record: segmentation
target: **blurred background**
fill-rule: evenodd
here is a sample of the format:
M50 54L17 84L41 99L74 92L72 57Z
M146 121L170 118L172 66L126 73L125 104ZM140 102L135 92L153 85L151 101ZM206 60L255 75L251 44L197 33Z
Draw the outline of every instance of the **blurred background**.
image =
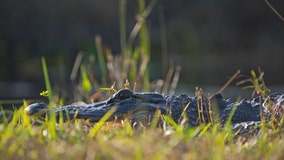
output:
M283 91L284 77L283 71L284 67L284 24L263 1L255 0L240 0L236 1L220 0L216 1L208 0L195 1L191 0L159 0L146 21L151 37L150 80L163 79L169 66L181 66L182 70L177 88L178 92L194 92L195 85L201 87L207 92L215 93L239 68L243 74L249 75L252 69L257 70L259 66L265 73L265 79L268 87L276 91ZM46 58L50 76L53 87L65 89L69 87L71 71L76 57L79 51L87 52L94 49L94 35L99 34L102 38L103 45L109 47L114 55L120 54L119 19L118 9L119 0L48 0L25 0L0 0L0 100L39 98L39 93L45 90L45 86L41 63L41 56ZM136 22L136 16L138 12L137 1L127 1L127 17L126 30L128 36ZM284 16L284 1L270 0L277 10ZM243 91L237 87L237 91L230 94L236 96ZM234 88L234 83L230 86Z

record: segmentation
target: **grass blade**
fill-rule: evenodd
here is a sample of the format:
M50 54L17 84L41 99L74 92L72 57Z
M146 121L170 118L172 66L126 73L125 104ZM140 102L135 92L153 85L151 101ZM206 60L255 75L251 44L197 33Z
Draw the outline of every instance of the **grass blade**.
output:
M126 52L126 4L127 4L126 0L119 0L119 21L120 37L120 41L121 53L125 55L129 52Z
M92 87L89 77L88 79L88 74L84 65L81 65L80 69L81 73L82 82L81 83L83 84L81 84L84 91L87 91L85 92L90 93L92 89Z
M227 137L229 142L231 142L233 139L232 123L231 121L235 112L236 111L238 106L237 105L237 104L240 100L240 98L238 98L234 105L233 106L233 107L230 113L229 114L228 118L225 124L224 131L227 132L228 137L227 135Z
M95 136L102 126L113 114L116 110L115 106L114 108L112 108L100 119L98 123L96 123L96 124L90 131L87 136L91 138Z
M43 71L44 75L44 78L46 86L46 88L48 92L48 96L49 102L53 102L53 96L51 87L50 83L49 74L48 76L48 71L45 58L43 57L41 58Z
M102 79L103 83L106 83L107 75L106 61L104 57L101 37L98 35L96 35L95 38L95 43L97 51L99 62L101 72L102 76Z

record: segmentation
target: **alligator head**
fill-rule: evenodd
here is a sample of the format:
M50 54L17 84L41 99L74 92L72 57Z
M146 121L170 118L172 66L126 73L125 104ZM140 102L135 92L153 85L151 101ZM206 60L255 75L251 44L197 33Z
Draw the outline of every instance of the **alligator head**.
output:
M156 110L160 110L162 114L167 114L166 101L164 95L160 94L150 93L144 92L146 93L139 93L130 91L130 90L125 89L119 91L113 95L108 99L104 101L90 104L78 105L69 105L55 108L56 117L59 118L59 113L62 111L63 119L67 119L68 116L71 119L77 118L78 119L89 119L95 122L99 121L110 109L115 108L115 111L109 120L116 118L120 119L127 117L135 118L143 116L141 120L144 119L148 119L144 116L153 115ZM51 110L45 103L41 102L39 103L35 103L28 106L25 110L28 115L32 116L36 115L37 116L43 116L49 113ZM144 112L146 114L140 114Z

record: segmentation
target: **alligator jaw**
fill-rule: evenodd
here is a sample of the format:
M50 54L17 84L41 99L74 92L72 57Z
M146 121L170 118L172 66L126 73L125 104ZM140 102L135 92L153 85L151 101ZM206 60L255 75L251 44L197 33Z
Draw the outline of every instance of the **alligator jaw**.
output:
M155 111L159 109L163 115L167 113L166 102L163 95L151 93L141 93L133 92L129 90L120 90L108 99L104 101L91 104L81 105L69 105L61 107L56 108L55 111L58 120L60 114L58 114L62 111L63 119L67 119L68 116L71 119L77 118L78 119L89 119L95 122L99 121L108 111L115 107L116 109L113 115L108 120L112 120L116 118L121 119L128 117L134 117L139 114L145 112L155 113ZM43 116L49 113L51 109L48 109L46 104L41 102L42 103L35 103L28 106L25 110L27 114L32 116L36 115L39 116Z
M44 115L48 113L48 108L46 104L42 102L38 102L40 103L34 103L30 105L26 108L25 107L25 111L28 115L33 116L40 116Z

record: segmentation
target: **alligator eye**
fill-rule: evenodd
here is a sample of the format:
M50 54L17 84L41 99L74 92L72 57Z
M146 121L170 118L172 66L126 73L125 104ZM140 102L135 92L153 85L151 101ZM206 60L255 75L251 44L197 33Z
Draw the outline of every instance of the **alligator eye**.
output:
M132 95L132 91L126 89L124 90L119 91L118 96L117 94L118 98L122 99L121 100L130 98Z
M132 91L125 89L123 90L121 90L116 93L110 98L107 100L107 103L111 104L112 103L117 103L121 101L129 98L133 95Z

